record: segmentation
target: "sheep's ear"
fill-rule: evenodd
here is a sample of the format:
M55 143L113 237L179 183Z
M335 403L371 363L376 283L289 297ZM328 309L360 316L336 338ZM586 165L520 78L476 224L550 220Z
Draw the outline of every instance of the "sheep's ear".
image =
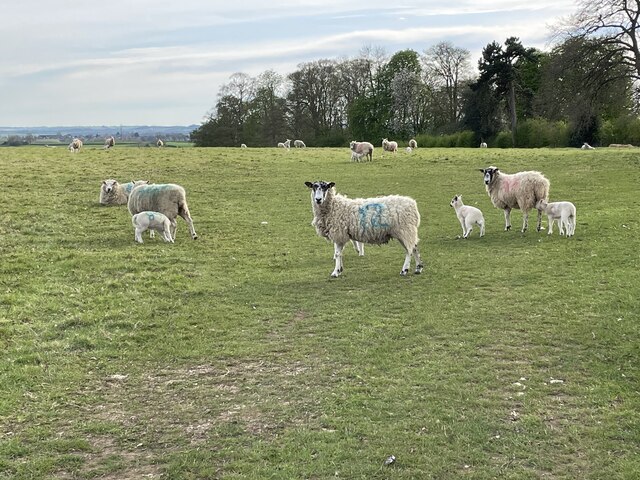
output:
M479 169L480 172L485 173L485 169Z
M313 186L313 184L311 182L307 181L306 180L305 184L308 188L312 188Z
M331 188L335 186L335 183L333 182L329 182L328 185L329 188Z
M106 181L104 179L102 183L104 185L106 185Z

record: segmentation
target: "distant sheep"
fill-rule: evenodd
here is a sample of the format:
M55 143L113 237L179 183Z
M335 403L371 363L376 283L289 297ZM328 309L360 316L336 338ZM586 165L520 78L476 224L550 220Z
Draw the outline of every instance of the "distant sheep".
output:
M467 239L471 232L475 223L480 227L480 237L484 236L485 230L485 221L482 213L478 208L464 204L461 195L455 195L451 201L450 204L455 210L458 219L461 225L463 232L463 238Z
M279 142L277 145L278 148L281 148L290 149L290 144L291 140L288 139L284 142Z
M114 179L107 179L102 182L99 199L99 203L103 205L123 205L127 204L129 196L135 186L148 184L150 182L143 180L133 181L123 184L118 183L118 181Z
M172 228L171 236L175 241L175 235L177 224L175 220L179 214L188 224L191 236L195 240L197 237L187 203L185 190L182 186L174 184L152 184L150 185L142 185L134 187L129 196L128 205L129 212L134 215L144 211L151 211L161 213L168 217Z
M414 139L410 139L409 142L408 146L413 149L417 149L418 148L417 141Z
M350 147L352 154L351 159L354 160L354 152L356 154L355 158L358 162L362 157L368 158L370 162L372 159L374 148L372 144L368 142L364 142L350 141Z
M386 138L382 140L382 145L383 151L388 151L394 153L396 153L398 149L398 145L397 142L393 141L388 141Z
M406 256L400 275L406 275L410 267L412 255L415 260L415 274L422 273L423 266L418 249L418 230L420 223L420 215L415 200L409 197L396 195L363 199L351 199L335 192L335 182L316 181L318 182L305 182L306 186L311 189L311 200L314 219L312 223L315 227L317 234L334 242L334 251L335 267L330 276L337 277L343 272L342 250L349 241L374 244L383 244L394 238L398 240L405 250Z
M407 148L406 146L405 152L411 154L413 150L412 147L408 146Z
M596 149L590 145L586 142L585 141L581 147L581 149L586 150L591 150Z
M104 144L104 149L107 150L115 146L115 139L113 136L109 136L111 137L106 138Z
M77 153L82 149L83 145L83 141L78 138L74 138L67 148L73 153Z
M244 149L248 148L246 144L242 143L241 146L242 149Z
M528 229L528 214L530 209L535 208L539 200L548 200L550 181L538 171L527 171L514 174L503 174L495 165L480 170L484 175L484 181L487 192L496 208L504 209L505 221L505 230L510 230L511 226L510 217L511 210L515 208L523 210L523 222L522 233ZM541 231L541 222L542 212L538 208L537 225L537 231Z
M487 148L487 143L485 142L481 142L480 144L480 148Z
M156 146L159 148L163 148L164 146L164 142L160 139L158 139L156 143Z
M306 148L306 144L301 140L295 140L294 143L294 147L297 148Z
M174 240L171 235L171 229L172 225L170 220L166 216L158 212L144 211L132 216L132 221L135 231L135 241L143 244L142 235L146 230L157 231L162 234L163 238L166 242L174 243Z
M566 227L566 237L574 236L576 223L576 208L574 204L568 201L552 202L547 202L544 200L539 200L536 205L536 208L546 213L548 218L548 226L549 228L548 235L552 234L554 221L557 221L559 228L559 234L563 235L565 231L564 227Z

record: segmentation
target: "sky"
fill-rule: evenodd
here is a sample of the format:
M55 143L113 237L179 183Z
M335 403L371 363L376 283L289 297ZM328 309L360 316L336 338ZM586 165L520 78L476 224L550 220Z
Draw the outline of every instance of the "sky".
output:
M271 69L283 75L294 72L299 64L324 58L356 58L365 46L380 47L390 54L410 48L421 54L436 43L446 41L471 52L471 62L475 68L484 46L493 41L503 44L509 36L519 37L523 45L549 51L551 47L549 27L577 10L574 0L402 0L395 2L372 0L186 0L169 2L164 0L112 0L108 2L68 0L20 0L3 4L0 32L0 126L187 125L202 123L215 104L221 87L233 73L241 72L254 76Z

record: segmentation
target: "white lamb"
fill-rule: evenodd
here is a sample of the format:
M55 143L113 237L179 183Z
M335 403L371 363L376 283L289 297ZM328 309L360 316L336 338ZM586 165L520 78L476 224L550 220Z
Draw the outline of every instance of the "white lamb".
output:
M99 199L100 204L105 205L122 205L127 204L130 193L135 186L147 184L150 182L144 180L132 181L121 185L116 179L107 179L102 182Z
M247 145L243 143L242 142L241 147L242 149L246 149L247 147Z
M174 184L152 184L135 186L129 195L128 206L129 212L133 215L146 211L158 212L166 215L171 223L171 237L175 240L175 236L177 224L176 219L179 214L188 224L191 236L195 240L197 237L187 203L185 190L182 186Z
M288 139L284 142L280 142L277 144L278 148L283 148L289 150L290 148L290 144L291 140Z
M480 170L484 175L484 181L487 192L494 206L504 210L505 222L505 230L510 230L511 226L510 217L511 210L515 208L523 210L523 222L522 233L528 229L528 214L530 209L535 208L539 200L548 200L550 182L544 175L536 171L528 171L511 174L503 174L495 165ZM542 211L538 208L537 225L537 231L541 230Z
M586 142L585 141L581 147L581 149L586 150L591 150L596 149L590 145Z
M539 200L536 205L536 208L546 213L548 218L548 224L549 228L548 235L552 235L554 221L557 221L559 228L559 234L561 235L565 234L565 230L564 227L566 226L566 237L574 236L576 223L576 208L574 204L568 201L552 202L548 202L544 200Z
M388 141L385 137L382 141L382 145L383 151L388 151L394 153L396 153L398 149L398 145L397 142L393 141Z
M396 195L363 199L351 199L335 192L335 182L316 181L318 182L305 182L306 186L311 189L311 200L314 219L312 223L315 227L317 234L334 242L334 251L335 267L330 276L337 277L343 272L342 254L345 244L351 241L374 244L384 244L393 238L397 239L406 251L405 259L400 275L406 275L410 267L412 255L415 260L415 274L422 273L423 266L418 249L418 228L420 224L420 215L415 200L409 197Z
M143 243L142 234L147 230L160 232L165 242L175 243L171 233L172 223L166 216L159 212L143 211L132 216L132 221L135 231L135 241L139 243Z
M476 224L480 227L480 237L484 236L485 230L485 221L482 212L478 208L464 204L461 195L455 195L451 201L450 204L455 210L463 231L463 238L467 239L473 229L473 225Z
M408 146L407 148L406 146L405 152L411 154L413 150L412 147Z
M306 144L301 140L295 140L294 143L294 147L297 148L306 148Z
M411 139L409 142L408 146L414 149L418 148L417 141L415 139Z
M480 144L480 148L487 148L487 143L485 142L481 142Z
M359 162L362 157L368 158L370 162L372 159L374 148L372 144L368 142L364 142L350 141L350 148L352 152L351 161L358 160Z

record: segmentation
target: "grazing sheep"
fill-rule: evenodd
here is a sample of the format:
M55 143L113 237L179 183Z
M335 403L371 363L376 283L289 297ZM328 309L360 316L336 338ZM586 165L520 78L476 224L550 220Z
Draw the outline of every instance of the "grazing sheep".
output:
M398 146L397 142L393 141L388 141L386 138L382 140L382 145L383 151L388 151L393 153L397 153Z
M505 221L505 230L511 230L510 213L513 208L523 210L523 222L522 233L528 229L528 216L529 210L536 207L536 203L540 200L548 200L550 182L545 176L536 171L528 171L511 174L503 174L496 166L491 166L485 169L479 169L483 173L486 190L496 208L504 209ZM537 225L537 231L541 231L541 222L542 212L538 208Z
M586 150L591 150L596 149L590 145L586 142L585 141L581 147L581 149Z
M450 204L455 210L458 219L461 225L463 232L463 238L467 239L471 232L474 224L480 225L480 237L484 236L485 230L485 223L482 212L478 208L464 204L461 195L455 195L451 201Z
M536 205L536 208L546 213L548 218L548 224L549 228L548 235L552 234L553 225L554 221L557 221L559 228L559 234L564 235L564 228L566 225L566 237L574 236L576 223L576 208L574 204L568 201L554 202L549 203L544 200L539 200Z
M164 215L162 213L149 211L144 211L132 216L132 221L135 231L135 241L139 243L143 243L142 237L142 233L147 230L160 232L165 242L175 243L171 235L172 222Z
M104 147L102 147L106 150L111 149L109 148L114 147L115 143L115 139L113 136L109 136L111 137L106 138L104 143Z
M487 148L487 143L485 142L481 142L480 144L480 148Z
M130 193L135 186L148 184L149 182L145 180L132 181L121 185L116 179L107 179L102 182L99 199L99 203L103 205L122 205L127 204Z
M418 249L418 228L420 224L420 215L415 200L409 197L396 195L363 199L351 199L336 193L333 182L316 181L318 182L305 182L306 186L311 189L311 200L314 219L312 223L315 227L317 234L334 242L334 251L335 267L330 276L337 277L343 272L342 250L349 240L357 242L375 244L384 244L393 238L397 239L406 251L405 259L400 275L407 275L413 255L416 265L415 274L422 273L423 266Z
M412 148L412 149L416 149L418 148L417 141L415 139L411 139L408 146Z
M411 154L413 150L412 147L408 146L407 148L406 146L405 152Z
M171 224L171 234L174 240L177 224L176 219L179 214L188 224L191 236L195 240L197 237L187 203L185 190L182 186L174 184L152 184L135 186L129 195L128 206L129 212L133 215L145 211L152 211L161 213L168 217Z
M368 142L364 142L350 141L350 148L352 152L352 156L351 158L353 162L355 153L355 158L358 162L363 156L368 157L369 161L372 161L372 157L374 149L373 145Z
M163 148L164 146L164 142L160 139L158 139L156 143L156 146L159 148Z
M306 144L301 140L295 140L294 143L294 147L297 148L306 148Z
M246 149L247 147L247 145L243 143L242 142L241 147L242 149Z
M83 142L79 139L78 138L74 138L67 148L73 153L77 153L81 150L83 146Z
M278 148L284 148L288 150L290 149L290 144L291 140L288 139L284 142L280 142L277 144Z

